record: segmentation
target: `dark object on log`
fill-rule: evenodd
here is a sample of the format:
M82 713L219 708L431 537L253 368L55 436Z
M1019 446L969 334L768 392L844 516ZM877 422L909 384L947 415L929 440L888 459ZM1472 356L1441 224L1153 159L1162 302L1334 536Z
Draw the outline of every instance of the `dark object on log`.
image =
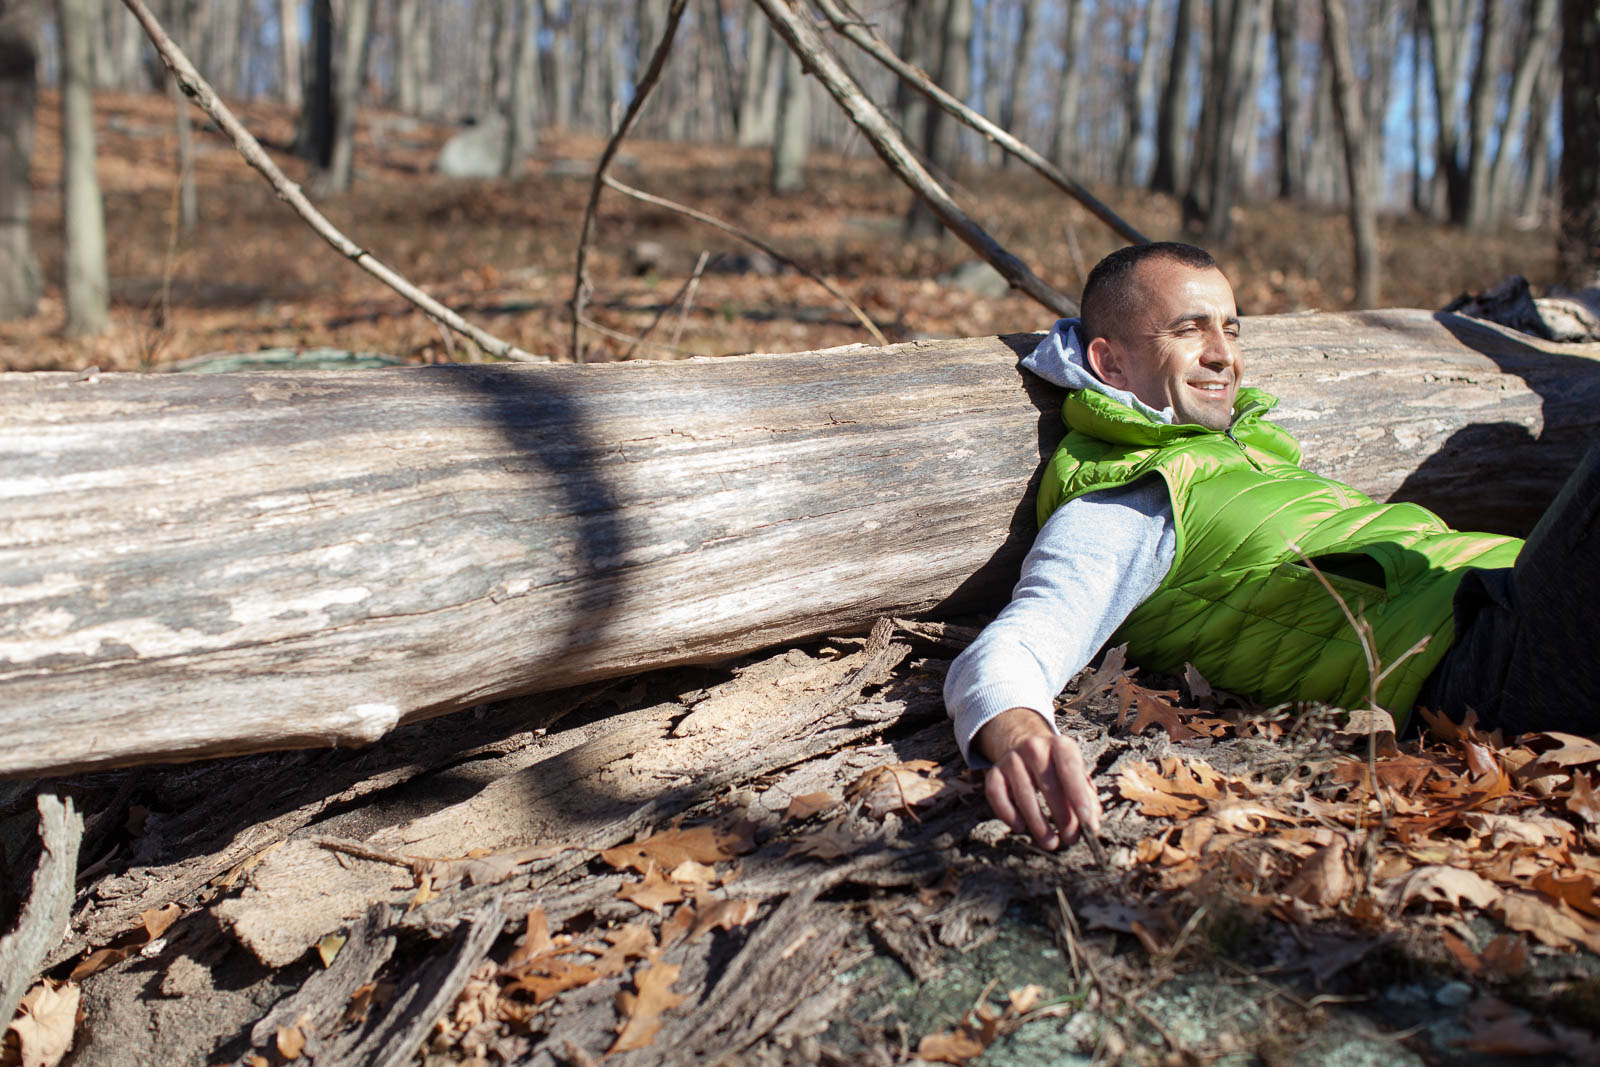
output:
M274 375L0 374L0 719L8 733L0 773L19 774L373 740L399 723L521 693L672 664L709 661L894 615L931 615L998 605L1034 532L1028 482L1059 437L1058 392L1015 369L1032 334L766 357L604 366L469 366ZM1396 493L1430 504L1459 526L1525 530L1600 429L1600 345L1554 346L1454 315L1390 311L1258 318L1246 321L1247 379L1282 396L1278 418L1304 441L1308 464L1381 498Z

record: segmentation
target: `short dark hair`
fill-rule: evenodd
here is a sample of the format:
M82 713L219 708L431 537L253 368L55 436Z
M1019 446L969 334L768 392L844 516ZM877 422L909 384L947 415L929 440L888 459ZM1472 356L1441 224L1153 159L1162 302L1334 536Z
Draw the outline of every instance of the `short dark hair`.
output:
M1132 278L1139 264L1151 259L1168 259L1198 270L1218 269L1218 264L1210 254L1202 248L1179 242L1155 242L1122 247L1106 256L1095 265L1085 282L1080 303L1082 343L1086 346L1096 338L1105 336L1110 325L1126 320L1132 288Z

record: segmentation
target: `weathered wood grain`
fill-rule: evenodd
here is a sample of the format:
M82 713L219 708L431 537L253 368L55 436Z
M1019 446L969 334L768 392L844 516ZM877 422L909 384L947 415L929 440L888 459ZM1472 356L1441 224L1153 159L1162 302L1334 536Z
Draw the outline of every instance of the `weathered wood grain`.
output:
M710 660L899 614L942 613L998 603L1033 532L1028 482L1059 436L1058 393L1015 369L1030 334L665 364L494 366L203 376L0 374L0 721L7 733L0 774L38 773L298 746L364 743L409 720L520 693L669 664ZM1466 525L1526 526L1600 427L1600 345L1551 346L1455 316L1392 311L1247 319L1248 379L1283 396L1280 418L1306 443L1308 463L1381 497L1403 490Z

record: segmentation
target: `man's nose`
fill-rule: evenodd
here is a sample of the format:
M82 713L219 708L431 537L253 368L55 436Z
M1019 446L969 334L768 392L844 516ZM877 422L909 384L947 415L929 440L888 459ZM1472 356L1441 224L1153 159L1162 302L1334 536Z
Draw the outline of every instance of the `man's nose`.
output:
M1206 332L1206 346L1201 358L1205 365L1218 368L1225 368L1233 364L1237 358L1234 341L1221 325L1210 327Z

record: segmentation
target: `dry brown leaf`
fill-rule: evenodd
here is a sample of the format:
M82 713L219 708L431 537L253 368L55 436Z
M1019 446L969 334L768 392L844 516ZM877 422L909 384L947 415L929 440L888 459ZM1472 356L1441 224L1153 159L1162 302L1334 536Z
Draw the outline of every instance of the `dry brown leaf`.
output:
M80 987L70 981L58 987L48 979L32 988L19 1002L16 1016L9 1024L8 1030L17 1034L22 1067L55 1067L72 1048L81 994Z
M858 851L871 842L867 839L863 839L847 829L842 819L836 819L823 826L800 836L795 839L786 857L808 856L823 860L840 858Z
M1526 970L1526 944L1522 939L1511 935L1501 935L1489 943L1479 956L1486 968L1511 979L1520 975Z
M689 859L675 868L666 875L670 881L682 885L698 888L707 887L716 881L717 877L714 868Z
M636 992L623 991L617 995L617 1009L624 1019L616 1040L606 1055L648 1047L663 1024L660 1016L681 1004L687 996L671 992L671 986L680 972L680 966L651 962L636 972L634 980Z
M671 917L661 924L659 935L659 947L664 950L673 944L691 930L696 920L695 909L686 904L677 908Z
M591 965L601 977L622 973L628 960L645 957L656 944L655 934L646 922L639 922L610 931L604 936L609 946Z
M1532 934L1542 943L1559 948L1568 948L1575 944L1583 945L1592 952L1600 953L1600 926L1582 916L1560 902L1553 902L1531 893L1507 892L1496 904L1493 913L1512 929Z
M1191 663L1186 662L1183 676L1184 682L1190 693L1193 700L1202 701L1211 699L1214 693L1211 686L1196 667Z
M111 947L107 947L94 950L75 965L69 975L69 981L80 981L87 977L106 969L127 958L131 950Z
M1474 871L1442 865L1431 865L1417 868L1402 881L1387 884L1379 890L1382 898L1391 911L1398 913L1415 900L1443 904L1459 909L1465 904L1478 908L1487 908L1501 900L1501 891Z
M1546 740L1554 746L1538 753L1536 760L1522 768L1523 773L1529 778L1563 769L1600 763L1600 743L1580 736L1557 732L1547 732L1523 738L1523 743L1537 750L1543 748Z
M1484 969L1484 963L1478 954L1457 935L1447 930L1442 932L1441 939L1444 946L1461 968L1471 974L1478 974Z
M688 860L709 864L731 859L740 854L753 850L755 846L753 823L742 822L725 829L713 824L703 824L688 829L678 828L661 831L639 841L602 851L599 856L615 869L630 868L644 874L651 865L663 870L671 870Z
M146 932L148 941L153 941L163 936L172 925L182 914L182 908L176 903L170 903L159 909L153 909L142 912L140 918Z
M1565 803L1566 810L1579 816L1590 826L1600 826L1600 800L1588 776L1580 772L1574 772L1572 776L1572 789Z
M819 791L791 798L784 817L791 820L802 820L830 809L839 803L839 798L826 791Z
M1377 775L1380 785L1387 791L1410 795L1439 770L1438 762L1407 753L1378 760L1376 764ZM1339 761L1330 772L1333 782L1353 782L1365 791L1371 792L1371 769L1366 759L1351 759Z
M953 1064L963 1064L983 1053L985 1046L975 1035L963 1027L953 1032L941 1032L924 1036L919 1043L917 1051L918 1058L930 1062Z
M959 772L927 758L871 768L855 781L847 791L847 796L862 805L867 813L877 819L893 812L908 812L920 806L927 806L937 799L952 799L972 792L972 787L957 777Z
M1600 918L1600 904L1596 898L1600 888L1594 876L1581 874L1568 878L1559 877L1553 870L1543 869L1534 878L1533 887L1546 896L1563 902L1577 910L1590 916Z
M1532 1027L1530 1017L1523 1013L1498 1017L1487 1021L1481 1021L1468 1013L1466 1017L1470 1035L1460 1043L1470 1051L1488 1054L1516 1056L1541 1056L1562 1052L1562 1045L1553 1038L1540 1032Z
M526 992L533 997L535 1004L539 1004L565 991L586 985L602 976L598 968L591 965L576 965L557 956L537 961L535 972L519 978L505 987L505 993Z
M1332 843L1314 852L1302 865L1284 889L1285 894L1316 906L1334 907L1349 894L1354 884L1347 859L1348 847L1346 839L1341 836L1334 838Z
M688 938L691 943L712 929L730 930L747 924L754 920L758 911L758 901L750 899L734 899L709 902L698 902L698 917Z
M507 969L512 970L532 959L543 954L552 948L552 942L548 928L548 919L542 906L537 905L527 911L524 936L507 961Z
M278 1052L285 1060L296 1060L305 1052L306 1039L301 1027L304 1018L289 1026L281 1026L276 1030L275 1043Z
M1219 795L1226 779L1204 763L1183 761L1173 757L1162 759L1160 770L1143 760L1125 765L1118 777L1118 789L1124 798L1138 802L1144 815L1180 817L1196 814L1206 809L1209 801Z
M1110 649L1106 652L1101 665L1084 683L1077 694L1064 704L1067 709L1081 707L1100 693L1110 688L1124 673L1127 645L1125 643ZM1119 718L1119 729L1122 722Z
M623 884L617 891L618 898L629 901L646 910L660 914L664 905L685 900L685 890L683 886L671 882L652 865L647 868L643 878L639 882Z

